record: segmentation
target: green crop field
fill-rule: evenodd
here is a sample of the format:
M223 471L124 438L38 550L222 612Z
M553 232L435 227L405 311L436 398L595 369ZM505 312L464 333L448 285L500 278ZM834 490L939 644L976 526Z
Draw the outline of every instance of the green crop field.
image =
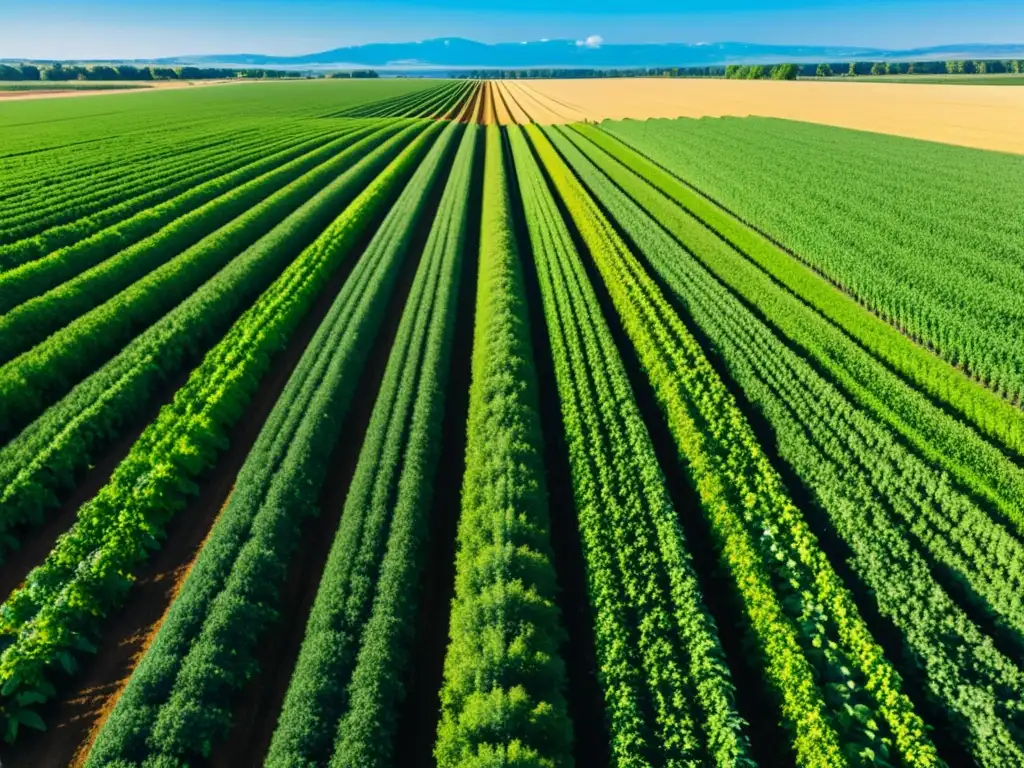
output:
M526 767L615 766L1003 768L1024 763L1024 157L764 117L497 125L505 96L479 80L291 81L8 104L0 113L0 760L10 766Z
M1012 74L995 74L987 75L979 74L925 75L916 75L860 76L839 79L848 82L876 82L926 84L959 85L1016 86L1024 85L1024 75Z

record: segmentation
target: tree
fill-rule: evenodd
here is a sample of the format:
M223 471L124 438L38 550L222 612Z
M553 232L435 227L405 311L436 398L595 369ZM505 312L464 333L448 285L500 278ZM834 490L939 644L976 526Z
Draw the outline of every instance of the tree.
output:
M887 65L881 62L876 62L872 65L871 72L872 75L883 75L887 74Z
M800 68L795 64L787 63L777 65L772 68L770 75L772 80L796 80Z
M765 65L752 65L747 69L746 76L747 79L762 79L767 75Z
M96 65L87 69L84 76L86 80L107 81L119 79L118 72L112 66L104 65Z
M973 66L974 72L978 74L986 74L988 70L987 62L983 61L974 61Z
M857 62L850 62L848 72L848 76L856 76L857 74L856 67L857 69Z
M817 66L816 73L816 77L830 77L834 74L828 63L822 63Z
M22 73L20 69L16 67L3 64L0 64L0 81L20 81L22 78Z
M739 77L739 73L741 68L740 65L732 64L726 67L726 71L725 76L728 79L735 79Z

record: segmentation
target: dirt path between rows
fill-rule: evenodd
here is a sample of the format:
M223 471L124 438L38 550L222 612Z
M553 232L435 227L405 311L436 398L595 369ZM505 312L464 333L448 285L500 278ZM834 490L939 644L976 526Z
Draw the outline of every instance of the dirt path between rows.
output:
M518 101L535 122L546 124L583 120L600 121L604 119L745 116L755 115L802 121L1024 155L1024 89L989 86L894 84L890 83L741 81L718 79L612 78L589 80L537 80L501 84L510 93L528 96ZM520 122L519 116L513 115L511 121Z

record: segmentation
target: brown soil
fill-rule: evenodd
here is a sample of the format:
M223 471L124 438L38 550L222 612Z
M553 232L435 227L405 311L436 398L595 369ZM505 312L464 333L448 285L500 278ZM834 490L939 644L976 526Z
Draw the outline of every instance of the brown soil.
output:
M482 97L483 88L482 84L476 84L468 96L455 107L449 119L456 119L460 122L465 123L475 122L479 111L479 104Z
M123 610L118 613L105 633L98 654L85 662L79 674L58 698L48 705L42 714L46 722L54 724L44 737L25 739L4 753L5 765L15 768L35 768L39 766L79 765L86 759L88 748L130 676L132 669L148 648L223 505L204 503L196 505L176 521L167 546L143 568ZM223 492L225 500L230 487Z
M518 97L521 105L534 121L544 124L603 119L741 116L757 115L803 121L985 149L1024 154L1024 89L989 86L937 85L804 81L790 82L701 79L632 78L589 80L539 80L500 84ZM511 122L521 122L512 107Z

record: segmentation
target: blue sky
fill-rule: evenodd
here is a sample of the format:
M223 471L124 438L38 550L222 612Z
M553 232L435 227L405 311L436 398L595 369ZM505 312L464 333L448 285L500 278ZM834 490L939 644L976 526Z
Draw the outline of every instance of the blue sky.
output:
M704 1L606 0L356 0L174 0L165 3L148 0L0 0L5 7L0 14L0 58L139 58L196 53L252 52L285 55L313 52L351 44L458 36L489 42L601 36L606 43L739 41L765 43L858 45L885 47L912 47L957 42L1024 42L1024 3L993 0L984 3L965 0L733 0L720 3Z

